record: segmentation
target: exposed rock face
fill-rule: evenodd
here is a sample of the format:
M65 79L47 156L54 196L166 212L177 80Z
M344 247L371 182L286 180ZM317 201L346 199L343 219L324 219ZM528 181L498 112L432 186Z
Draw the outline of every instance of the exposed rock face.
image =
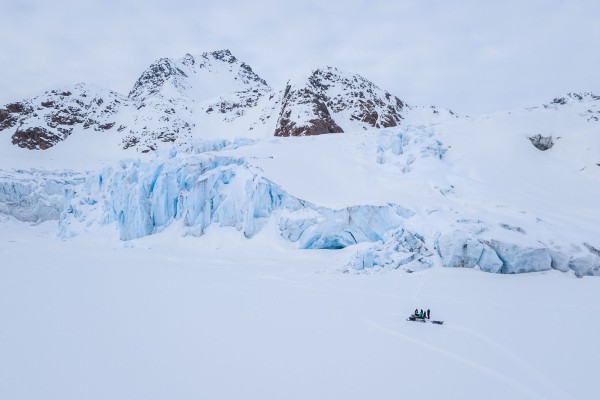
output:
M160 59L144 71L131 90L128 97L135 100L145 101L152 97L160 96L167 100L174 100L179 97L197 100L203 100L238 89L246 89L250 87L260 89L270 89L265 80L261 78L246 64L240 61L227 50L219 50L221 51L207 52L195 57L189 54L178 60L166 58ZM216 92L208 86L212 83L210 78L220 84Z
M183 78L187 77L184 71L178 68L173 60L166 58L162 58L150 65L148 69L144 71L130 92L128 98L143 100L151 96L159 94L160 91L170 78L174 86L180 86L179 77Z
M576 102L593 101L600 101L600 96L597 95L591 92L584 92L582 93L568 93L566 96L554 98L549 105L543 105L547 108L551 106L561 105L565 105Z
M133 125L123 142L124 148L134 147L143 152L154 150L163 142L175 142L184 143L190 140L194 128L215 113L222 122L229 123L245 115L246 111L258 106L259 101L273 90L250 67L233 56L229 50L221 50L194 56L187 54L181 59L160 59L143 72L129 93L129 98L138 103Z
M316 135L330 133L341 133L343 131L332 118L326 105L316 92L308 88L304 88L293 92L290 85L287 85L284 95L281 110L277 124L275 136L295 136ZM302 112L304 119L299 118ZM297 117L292 116L292 112Z
M246 64L237 59L227 49L194 56L188 54L180 59L163 58L150 65L140 76L127 97L110 91L83 84L58 88L31 99L9 104L0 109L0 130L12 136L14 144L27 149L48 149L72 135L91 131L106 132L117 136L122 147L144 152L156 150L164 143L189 143L195 136L214 135L214 129L230 132L235 131L239 136L250 135L301 136L397 126L403 119L404 102L359 75L345 73L330 67L313 70L306 78L290 81L283 89L275 91Z
M349 112L351 120L363 122L374 128L385 128L399 125L402 119L401 113L405 105L400 99L381 89L371 82L358 75L342 73L335 68L327 67L326 69L316 70L309 79L313 86L320 89L325 95L328 107L335 113Z
M5 129L12 128L17 122L17 117L7 109L0 109L0 131L4 130Z
M12 143L22 148L26 148L32 150L44 150L51 147L68 135L64 135L64 137L54 134L46 129L41 127L31 127L24 130L19 129L12 135Z
M545 137L540 134L538 134L531 137L529 137L529 139L536 148L542 151L545 151L553 147L554 144L552 136L549 136Z
M48 149L69 136L75 129L82 130L106 131L112 129L118 114L122 113L122 108L128 105L128 100L116 93L84 84L78 84L71 87L52 90L31 99L20 102L8 104L5 108L0 110L0 131L10 131L15 128L12 135L12 143L22 148L40 150Z
M344 73L334 68L328 67L315 70L305 79L288 82L282 97L281 108L276 126L275 136L292 136L313 135L329 133L339 133L344 131L344 125L349 129L385 128L399 125L403 118L401 114L405 104L398 98L379 88L371 82L358 75Z
M584 118L589 122L596 122L600 121L600 96L590 92L583 92L581 93L569 93L565 96L554 98L550 103L542 105L545 109L558 109L576 104L584 103L588 105L588 109L579 115Z
M24 104L20 102L15 103L7 104L4 109L0 109L0 131L12 128L16 125L19 120L19 116L24 115L28 115L32 114L33 110L29 105Z

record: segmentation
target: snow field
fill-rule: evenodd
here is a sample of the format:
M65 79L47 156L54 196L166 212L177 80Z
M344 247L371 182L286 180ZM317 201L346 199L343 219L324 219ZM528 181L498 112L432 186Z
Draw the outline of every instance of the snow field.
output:
M61 241L53 238L56 227L47 222L34 228L9 220L0 234L0 250L3 260L0 270L0 377L0 397L13 399L240 398L376 398L521 399L593 398L595 372L600 350L594 345L598 332L594 317L600 307L597 278L579 278L558 272L517 275L485 274L477 271L434 268L410 274L400 271L340 274L339 270L351 249L299 251L266 229L250 241L231 228L210 228L203 238L182 237L177 226L159 234L124 243L116 240L109 227L90 236ZM405 321L415 307L431 308L433 318L446 320L443 326Z

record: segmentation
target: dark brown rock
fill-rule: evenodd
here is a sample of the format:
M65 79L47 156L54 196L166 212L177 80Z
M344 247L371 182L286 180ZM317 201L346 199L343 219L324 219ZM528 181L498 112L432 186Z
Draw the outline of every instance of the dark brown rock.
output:
M12 128L17 122L17 117L9 112L9 110L5 109L0 109L0 131L4 130L5 129Z
M82 115L75 110L70 109L64 109L55 113L49 114L46 118L48 126L52 128L55 128L60 125L66 125L71 126L80 123L84 122Z
M305 82L300 82L295 85L288 84L282 98L282 107L276 127L275 136L283 136L302 135L343 132L334 120L334 116L342 118L349 115L349 120L361 122L365 130L369 126L375 128L388 128L400 125L403 118L402 113L405 105L400 99L381 89L371 82L358 75L343 73L334 68L328 67L314 71Z
M12 144L16 145L22 148L33 150L45 150L55 145L59 141L63 139L46 129L39 127L33 127L23 130L18 129L12 136Z
M333 119L326 105L314 91L307 88L299 90L292 90L289 84L284 93L280 115L276 125L275 136L300 136L317 135L331 133L342 133L343 131ZM308 108L310 115L314 117L310 119L303 125L299 125L293 121L291 117L293 110L298 107L303 108Z
M22 113L26 111L27 109L27 107L23 104L19 102L17 102L15 103L8 104L7 103L6 108L10 113Z

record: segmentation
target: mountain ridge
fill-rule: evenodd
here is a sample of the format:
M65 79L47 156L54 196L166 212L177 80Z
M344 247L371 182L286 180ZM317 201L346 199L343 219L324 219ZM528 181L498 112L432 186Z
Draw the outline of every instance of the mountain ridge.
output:
M164 143L185 143L197 138L208 138L231 135L239 137L297 136L339 133L355 129L386 128L400 125L411 107L404 102L360 75L342 72L334 67L313 68L306 77L289 81L283 88L273 89L245 63L239 60L228 50L219 50L194 56L188 53L180 59L162 58L157 60L141 73L127 96L89 84L81 83L63 89L52 89L32 98L10 103L0 110L0 133L11 134L13 144L29 150L46 150L65 140L72 134L80 134L92 128L110 135L119 135L122 149L133 148L141 152L157 150ZM86 104L89 97L100 99L100 104ZM108 111L99 107L105 102L112 103ZM433 108L426 112L435 118L436 112Z

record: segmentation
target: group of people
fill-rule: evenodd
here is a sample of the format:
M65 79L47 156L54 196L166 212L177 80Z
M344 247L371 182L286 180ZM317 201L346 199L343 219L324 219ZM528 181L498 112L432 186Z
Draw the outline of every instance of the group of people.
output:
M423 309L417 310L419 309L415 309L414 316L418 318L429 319L430 319L430 311L428 308L424 313Z

